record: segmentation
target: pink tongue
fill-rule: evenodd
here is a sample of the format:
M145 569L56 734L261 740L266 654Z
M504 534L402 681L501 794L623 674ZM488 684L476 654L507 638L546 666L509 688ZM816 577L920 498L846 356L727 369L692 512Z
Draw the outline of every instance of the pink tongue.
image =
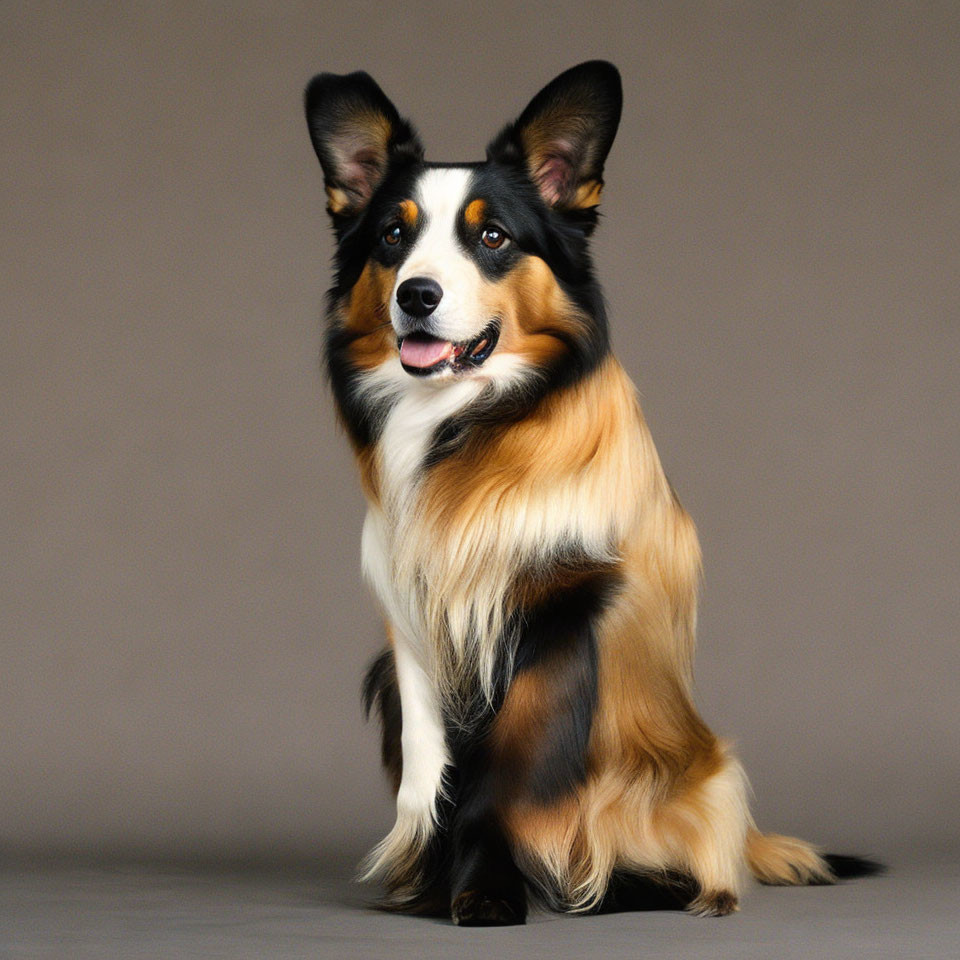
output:
M411 338L403 339L400 350L400 358L402 363L410 367L423 368L431 367L453 354L453 346L451 342L432 338L427 339Z

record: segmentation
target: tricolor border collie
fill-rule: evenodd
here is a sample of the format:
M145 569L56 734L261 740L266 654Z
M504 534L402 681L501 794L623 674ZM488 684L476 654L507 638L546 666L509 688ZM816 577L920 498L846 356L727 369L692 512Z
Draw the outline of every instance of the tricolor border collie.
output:
M364 701L382 717L382 757L396 792L397 823L369 856L364 876L386 884L385 905L401 911L448 915L461 926L523 923L529 895L565 912L680 905L695 915L720 916L736 910L746 873L772 884L813 884L873 870L869 860L821 855L805 841L758 832L749 813L744 773L730 748L707 728L691 698L691 678L700 554L693 524L664 474L632 384L610 350L607 318L588 250L603 186L602 172L622 112L620 75L610 63L592 60L560 74L491 142L484 163L428 163L415 131L367 73L316 76L306 90L307 125L322 168L337 245L335 283L328 298L326 361L338 410L353 446L369 507L362 535L363 569L382 606L390 645L367 674Z

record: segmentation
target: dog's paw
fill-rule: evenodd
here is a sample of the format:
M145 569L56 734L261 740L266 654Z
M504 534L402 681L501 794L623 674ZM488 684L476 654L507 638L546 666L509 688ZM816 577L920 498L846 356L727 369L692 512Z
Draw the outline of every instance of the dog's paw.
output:
M717 917L729 915L739 910L738 898L732 892L720 890L722 891L703 892L690 902L686 909L691 914L698 917Z
M451 906L451 916L454 923L460 926L493 926L525 924L526 908L525 903L508 900L479 891L468 890L455 897Z

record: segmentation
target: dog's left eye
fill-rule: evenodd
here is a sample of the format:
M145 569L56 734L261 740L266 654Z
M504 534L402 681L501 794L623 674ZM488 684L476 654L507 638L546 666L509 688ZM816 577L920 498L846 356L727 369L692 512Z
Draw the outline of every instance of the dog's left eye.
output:
M384 231L382 238L385 243L392 246L399 244L402 238L402 232L399 224L393 224Z
M485 228L481 235L481 240L485 246L491 249L498 249L509 239L504 231L497 227L492 225Z

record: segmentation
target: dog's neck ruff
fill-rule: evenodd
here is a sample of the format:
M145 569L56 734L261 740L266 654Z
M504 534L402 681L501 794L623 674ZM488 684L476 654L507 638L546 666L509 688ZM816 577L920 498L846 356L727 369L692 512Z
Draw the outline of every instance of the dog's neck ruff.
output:
M636 520L637 482L643 482L645 457L637 428L638 411L632 386L611 357L591 377L550 400L550 409L507 427L437 465L428 465L431 443L442 423L469 409L491 385L479 377L437 385L411 378L397 379L389 362L372 376L367 388L388 391L392 399L374 454L379 499L370 508L363 541L364 569L390 620L418 640L424 664L432 673L442 696L452 703L478 692L493 697L498 660L511 655L510 617L514 610L518 576L536 577L560 557L574 555L586 562L617 563L619 546Z

